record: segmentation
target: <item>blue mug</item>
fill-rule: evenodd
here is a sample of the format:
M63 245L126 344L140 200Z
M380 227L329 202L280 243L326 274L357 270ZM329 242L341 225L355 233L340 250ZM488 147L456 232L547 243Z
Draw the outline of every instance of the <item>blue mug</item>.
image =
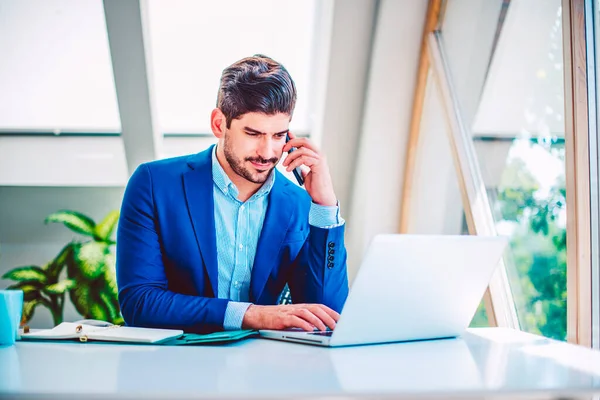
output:
M23 291L19 290L0 290L0 346L13 345L17 339L23 306Z

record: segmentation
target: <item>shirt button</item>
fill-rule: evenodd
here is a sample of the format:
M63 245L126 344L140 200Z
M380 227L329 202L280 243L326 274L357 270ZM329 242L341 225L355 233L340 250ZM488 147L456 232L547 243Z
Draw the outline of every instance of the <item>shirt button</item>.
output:
M244 246L242 245L244 244L239 244L239 250L242 251Z
M245 207L243 204L240 208L241 211L243 211Z
M239 287L241 286L239 281L235 281L234 283L234 287L237 289L241 288Z

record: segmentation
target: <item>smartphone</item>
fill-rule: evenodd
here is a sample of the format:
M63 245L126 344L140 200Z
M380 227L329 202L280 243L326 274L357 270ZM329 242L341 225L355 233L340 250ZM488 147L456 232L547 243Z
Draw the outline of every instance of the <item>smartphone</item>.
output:
M295 167L292 171L299 185L301 186L304 184L304 180L301 171L300 167ZM288 152L288 154L290 154L297 149L293 146ZM290 140L289 135L290 134L286 134L286 143Z

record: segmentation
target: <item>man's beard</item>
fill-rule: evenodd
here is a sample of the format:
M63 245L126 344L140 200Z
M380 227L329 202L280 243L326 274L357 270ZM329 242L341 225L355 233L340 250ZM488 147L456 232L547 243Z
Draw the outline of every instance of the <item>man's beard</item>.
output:
M246 157L243 161L236 157L231 147L231 143L227 134L225 134L224 143L224 154L227 161L236 174L255 184L263 184L272 172L278 162L278 158L264 159L260 157ZM244 161L247 161L261 163L272 163L273 165L267 172L259 173L254 173L244 166Z

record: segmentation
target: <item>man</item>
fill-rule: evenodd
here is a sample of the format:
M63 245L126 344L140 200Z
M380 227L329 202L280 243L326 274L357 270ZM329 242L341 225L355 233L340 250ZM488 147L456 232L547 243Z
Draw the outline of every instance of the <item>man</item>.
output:
M288 129L296 101L296 88L286 68L268 57L257 55L239 61L223 70L216 107L211 114L211 128L218 141L217 145L197 154L146 163L139 166L130 179L124 195L117 235L117 279L121 310L126 323L131 326L176 328L191 332L207 332L219 330L300 328L306 330L334 329L348 292L344 227L325 158L309 140L295 137ZM288 155L283 163L288 172L302 165L306 191L295 185L274 168L278 162L292 147L298 148ZM293 305L275 305L286 283L290 289Z

